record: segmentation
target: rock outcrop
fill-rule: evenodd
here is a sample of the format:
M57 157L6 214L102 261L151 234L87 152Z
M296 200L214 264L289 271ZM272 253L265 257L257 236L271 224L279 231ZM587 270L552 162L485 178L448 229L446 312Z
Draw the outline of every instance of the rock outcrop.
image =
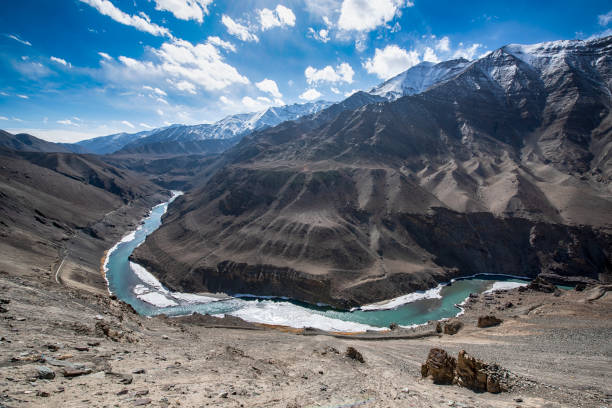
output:
M432 377L435 384L452 384L455 377L456 359L448 354L445 350L437 348L432 348L429 353L427 360L421 367L421 373L422 377Z
M493 315L488 315L484 316L481 316L478 318L477 327L482 328L484 328L496 326L502 323L503 321L504 320L500 319Z
M421 373L422 377L432 377L435 384L453 384L470 389L477 392L484 392L497 393L508 390L510 376L508 372L495 364L488 364L470 355L464 350L460 351L457 359L449 355L445 350L437 348L432 348L429 353L427 360L421 367Z

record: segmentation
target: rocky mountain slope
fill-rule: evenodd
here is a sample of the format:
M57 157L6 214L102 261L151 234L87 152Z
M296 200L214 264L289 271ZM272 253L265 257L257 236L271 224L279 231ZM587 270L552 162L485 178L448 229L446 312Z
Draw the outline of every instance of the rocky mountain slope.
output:
M103 162L97 156L62 153L22 152L0 148L0 251L3 255L0 261L0 270L24 269L19 275L26 278L39 273L48 266L53 265L54 272L62 268L66 276L70 276L82 286L93 287L97 291L104 291L105 282L99 272L100 259L108 248L121 237L127 224L133 225L150 207L163 198L163 190L141 175Z
M224 165L210 178L172 205L164 223L133 256L169 286L183 290L217 290L288 296L312 302L325 302L342 308L384 299L429 287L456 276L490 272L532 276L542 273L557 281L609 280L612 273L611 209L612 143L612 37L589 41L564 41L527 46L509 45L463 67L455 76L429 87L426 91L387 103L377 102L344 110L329 108L320 113L249 135L223 155Z
M55 143L46 141L25 133L13 134L0 129L0 147L11 150L33 152L62 152L66 153L71 152L84 153L85 151L78 146L74 146L70 144L62 143Z

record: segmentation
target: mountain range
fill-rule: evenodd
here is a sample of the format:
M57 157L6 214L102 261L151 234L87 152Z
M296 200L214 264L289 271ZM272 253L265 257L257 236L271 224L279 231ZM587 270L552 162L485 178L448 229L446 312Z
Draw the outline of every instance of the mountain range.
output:
M170 288L185 291L204 290L286 296L310 302L323 302L343 308L394 297L461 276L479 273L497 273L533 277L540 274L561 283L612 278L611 210L612 142L612 37L588 41L561 41L527 46L510 44L469 63L463 60L420 65L374 89L371 93L358 93L315 114L246 135L220 157L214 173L198 178L200 182L172 205L162 225L132 256L151 270Z
M56 224L30 222L39 210L58 225L70 225L70 217L28 205L51 193L53 200L81 200L63 190L33 191L30 185L39 179L49 187L70 180L84 185L90 197L104 196L107 203L150 200L147 192L159 188L180 188L187 192L170 207L163 224L132 256L171 289L183 291L217 291L288 297L314 303L321 302L344 308L387 299L458 277L482 272L534 277L540 274L556 282L609 281L612 277L612 186L612 37L583 41L561 41L531 45L507 45L473 61L460 59L437 63L422 62L367 92L360 91L337 103L320 102L282 106L255 113L230 116L214 124L176 125L134 134L117 134L72 144L54 144L23 134L0 133L0 150L12 168L2 168L9 173L31 168L25 182L31 202L10 183L0 192L20 206L0 209L11 215L3 224L17 223L24 229ZM78 212L87 208L79 201Z

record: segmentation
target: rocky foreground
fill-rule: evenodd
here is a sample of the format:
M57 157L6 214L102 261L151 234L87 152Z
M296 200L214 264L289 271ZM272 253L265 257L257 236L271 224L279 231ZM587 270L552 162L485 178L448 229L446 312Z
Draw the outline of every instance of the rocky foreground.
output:
M133 406L178 407L222 406L227 407L357 407L604 407L612 404L612 390L609 379L612 374L612 296L605 286L588 287L583 291L541 291L542 287L475 296L467 302L465 314L448 322L442 322L437 333L435 322L415 330L396 328L381 336L348 336L252 325L235 318L219 319L205 316L173 319L140 317L119 301L68 288L45 279L23 279L3 270L0 274L1 309L0 315L0 407L7 407L129 407ZM471 356L503 368L508 374L500 393L479 392L457 385L436 385L431 378L422 378L422 368L432 348L442 349L454 357L463 349ZM479 317L491 315L502 321L483 321L488 327L478 327Z

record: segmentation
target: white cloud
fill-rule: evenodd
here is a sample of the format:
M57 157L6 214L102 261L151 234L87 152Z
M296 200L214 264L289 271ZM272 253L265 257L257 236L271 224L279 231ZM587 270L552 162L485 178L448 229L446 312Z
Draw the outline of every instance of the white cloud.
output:
M312 101L317 99L323 95L315 89L313 88L309 88L311 89L308 89L300 95L299 94L299 98L303 100Z
M329 65L319 70L311 66L307 67L305 71L305 76L309 84L315 84L321 82L327 82L334 83L341 82L352 83L353 81L354 71L348 63L345 62L338 65L335 69Z
M450 40L448 36L444 36L437 42L435 46L436 50L443 52L447 52L450 51Z
M376 49L374 57L366 60L363 65L368 73L377 75L380 79L387 79L398 74L419 63L420 61L418 52L413 50L407 51L395 45L389 45L382 49Z
M359 92L359 89L354 89L350 91L349 91L344 94L345 97L348 97L352 95L357 92Z
M333 93L336 94L341 94L341 91L338 89L334 87L332 87L330 88Z
M111 61L101 61L107 80L124 84L141 84L156 81L165 81L174 85L177 89L194 94L196 87L202 88L208 91L220 90L234 84L247 84L251 82L233 67L225 62L223 57L215 46L209 43L202 43L194 45L187 41L177 39L163 43L159 49L150 49L151 57L141 61L123 56L118 57L119 62Z
M140 123L139 126L142 127L149 129L151 129L154 127L145 123Z
M276 105L282 104L282 101L278 99L272 100L266 97L261 97L253 98L248 96L244 96L241 100L244 110L251 111L258 111L263 110ZM231 106L235 104L224 97L219 98L227 105Z
M80 0L80 1L93 7L98 10L102 14L108 16L117 22L129 26L131 26L141 31L149 33L156 36L166 36L172 38L172 35L168 29L151 22L149 17L144 13L139 13L139 15L130 15L122 11L116 7L108 0Z
M69 125L78 127L80 125L71 121L73 120L67 119L64 120L58 120L57 122L58 124Z
M98 52L98 53L103 59L108 60L112 60L112 57L108 54L104 52Z
M279 90L276 82L267 78L259 82L255 83L256 87L263 92L266 92L270 94L276 98L280 98L283 96L282 95Z
M194 84L188 81L182 80L184 81L179 81L175 83L174 84L177 89L181 91L187 92L191 94L196 94L196 88Z
M16 94L17 97L23 99L29 99L29 96L21 94Z
M319 17L327 18L331 15L339 13L341 5L341 0L306 0L305 3L306 9L312 14Z
M195 20L199 22L203 22L203 16L209 14L208 7L212 2L214 0L154 0L156 4L155 9L157 10L168 11L172 13L176 18L184 20Z
M164 116L164 112L160 109L158 109L160 108L156 109L156 113L160 116Z
M482 46L482 44L474 43L469 47L465 48L465 47L457 49L453 54L453 58L455 59L460 58L464 58L470 60L474 59L475 56L478 51Z
M426 46L425 51L423 57L423 61L426 61L436 63L440 62L440 60L432 48Z
M601 26L607 26L612 20L612 11L611 9L608 13L604 14L598 16L598 21Z
M235 21L227 15L222 15L222 23L226 28L229 34L234 36L238 38L243 41L253 41L258 42L259 38L255 34L251 32L249 28Z
M308 30L309 35L313 38L324 43L327 43L330 39L329 34L329 30L327 29L322 29L317 31L315 30L311 27L309 27Z
M136 127L133 124L126 120L122 120L124 121L121 121L121 125L122 124L131 128L133 129Z
M70 66L70 64L65 60L64 59L52 56L51 55L50 60L60 64L67 67L68 66Z
M201 86L207 90L219 90L235 83L248 84L249 80L245 77L239 74L237 70L232 66L225 63L217 48L210 44L201 43L195 46L188 42L183 40L174 40L176 41L164 43L156 53L162 61L161 68L168 74Z
M274 10L271 10L266 8L258 10L259 20L261 27L262 31L270 29L274 27L279 27L288 26L292 27L295 25L296 17L291 9L279 4Z
M33 45L28 41L22 39L18 36L13 34L6 34L7 37L16 41L24 45L31 46Z
M144 87L143 85L143 89L153 92L158 95L163 96L167 96L167 93L159 88L145 85Z
M4 116L0 116L0 120L4 120L7 121L10 119Z
M369 0L344 0L341 7L340 16L338 22L338 27L343 30L366 31L370 31L379 26L383 25L393 19L401 7L406 6L412 6L412 2L407 2L403 0L379 0L375 1Z
M220 37L216 36L212 36L207 38L207 42L211 44L230 51L235 52L236 52L236 48L235 47L232 43L222 40Z
M1 91L0 90L0 95L5 96L9 96L9 94L5 92Z

